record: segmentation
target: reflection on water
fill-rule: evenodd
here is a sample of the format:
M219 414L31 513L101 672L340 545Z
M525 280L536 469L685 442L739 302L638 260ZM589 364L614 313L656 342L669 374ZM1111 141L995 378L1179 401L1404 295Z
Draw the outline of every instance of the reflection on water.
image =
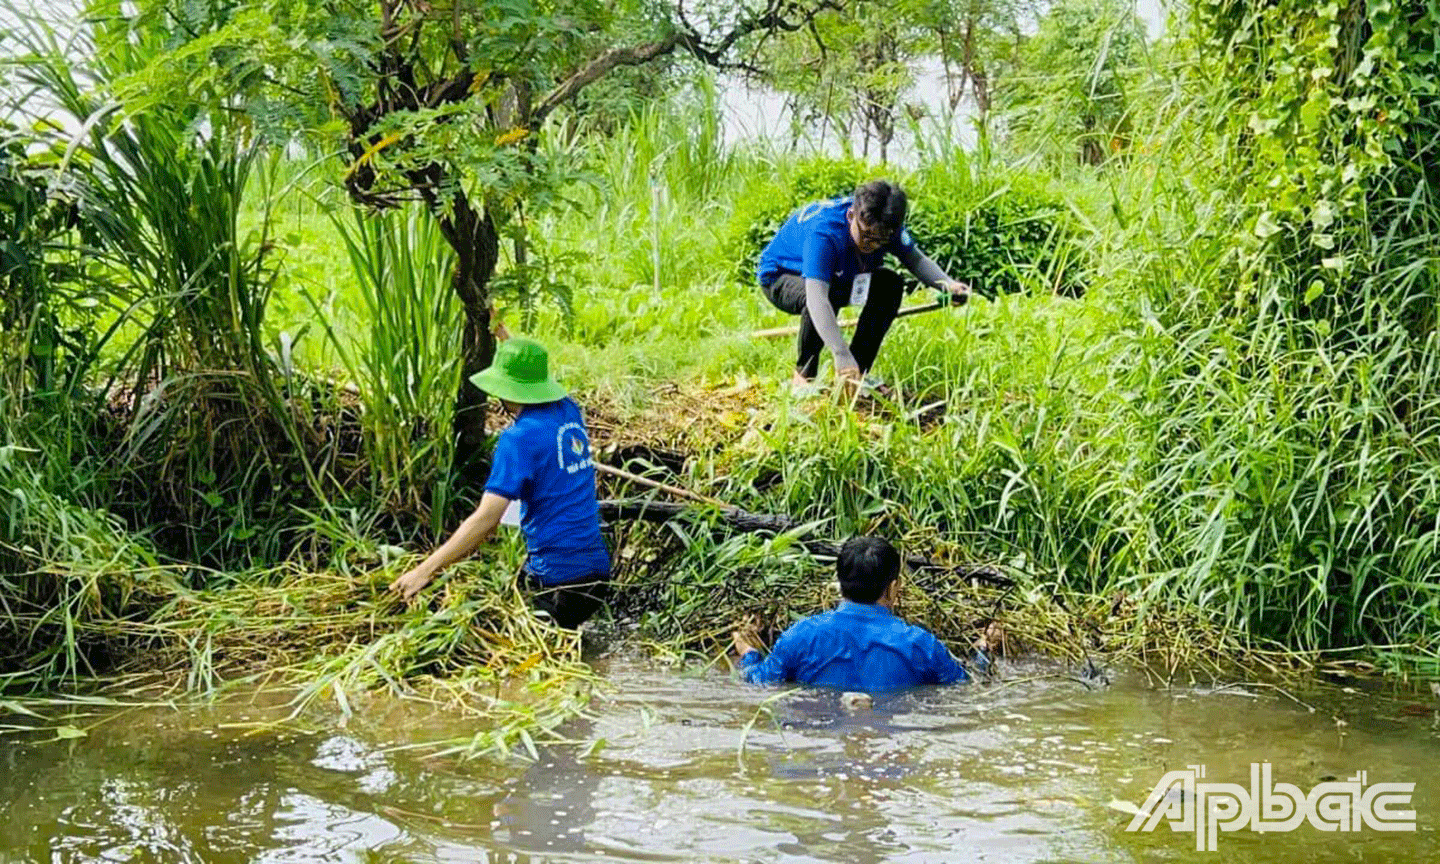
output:
M474 733L455 721L390 710L325 734L243 733L227 726L254 713L253 707L127 712L79 740L38 744L0 738L0 861L292 862L471 861L1059 862L1232 861L1289 862L1440 861L1433 779L1440 764L1440 737L1428 704L1331 690L1301 695L1314 712L1273 691L1155 691L1130 680L1093 692L1062 679L905 693L851 713L831 694L796 692L777 699L714 673L683 673L617 663L607 671L614 686L570 736L604 743L582 758L577 748L551 748L533 765L421 760L389 748L416 740ZM1366 770L1372 782L1414 781L1418 832L1326 834L1304 825L1291 834L1222 834L1217 854L1195 853L1193 836L1182 833L1127 834L1128 817L1106 805L1116 798L1140 804L1164 771L1205 763L1210 781L1248 782L1250 762L1271 761L1276 778L1301 787Z

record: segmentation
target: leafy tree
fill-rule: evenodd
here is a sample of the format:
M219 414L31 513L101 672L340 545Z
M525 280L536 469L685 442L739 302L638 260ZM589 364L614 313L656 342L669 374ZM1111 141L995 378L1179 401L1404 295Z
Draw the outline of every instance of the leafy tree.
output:
M168 32L186 33L126 94L131 105L174 98L203 99L249 114L259 132L287 140L300 129L324 146L338 140L344 153L343 184L355 203L383 210L417 198L429 206L457 257L451 285L463 304L464 377L487 366L493 357L491 298L502 238L509 232L524 251L526 239L515 214L554 206L575 169L565 149L540 146L539 131L557 113L576 110L585 89L620 72L682 56L715 67L753 66L766 36L812 28L823 13L840 10L842 0L769 0L758 6L708 5L698 9L629 0L612 3L581 0L243 0L219 4L140 0L135 23L160 22ZM484 432L484 396L463 382L456 399L457 457L465 461L479 451ZM123 14L120 2L106 0L110 14Z
M848 144L858 131L864 156L868 158L873 143L882 162L896 133L902 96L914 86L916 62L925 50L921 31L902 6L861 2L850 5L847 17L832 16L816 21L809 31L774 40L765 47L766 70L754 70L765 84L787 95L797 138L806 126L819 126L824 139L833 123L841 140Z
M852 5L849 17L820 20L810 37L777 40L771 45L768 84L787 94L797 129L819 124L823 135L833 123L846 143L859 133L863 158L870 158L872 143L880 161L885 162L906 108L902 100L914 89L922 63L939 58L945 73L948 106L953 112L969 94L983 123L987 117L997 79L1003 79L1017 64L1022 28L1042 0L897 0L889 4L865 3ZM910 107L911 117L920 116Z
M1043 0L921 0L920 20L933 36L945 73L948 106L953 112L968 94L982 126L987 123L997 84L1021 66L1021 53L1024 43L1023 26L1038 14Z
M1058 141L1078 143L1077 156L1082 163L1097 165L1126 144L1130 125L1127 82L1145 47L1144 29L1131 4L1123 0L1059 0L1045 14L1036 33L1022 49L1023 76L1015 76L1000 95L1010 129L1021 137L1024 149L1043 149L1046 144Z

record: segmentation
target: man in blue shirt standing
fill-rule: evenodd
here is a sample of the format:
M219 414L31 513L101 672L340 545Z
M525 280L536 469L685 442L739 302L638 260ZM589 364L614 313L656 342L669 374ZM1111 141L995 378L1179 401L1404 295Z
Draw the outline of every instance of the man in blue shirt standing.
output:
M610 557L601 535L595 478L589 439L578 406L549 374L548 354L537 341L516 337L500 343L493 365L471 377L471 382L497 398L516 421L499 435L485 492L475 512L423 562L394 581L390 587L408 601L432 581L439 571L467 556L494 532L511 501L521 501L521 528L529 552L522 578L535 593L534 604L563 628L577 628L602 605L609 591Z
M901 187L883 179L860 184L851 197L809 203L790 216L763 252L756 272L760 286L773 305L788 313L801 315L797 363L792 386L805 387L817 376L821 347L830 348L837 377L851 386L858 386L868 373L900 305L904 286L898 273L881 266L887 253L896 256L921 282L949 293L955 305L965 302L971 290L968 284L952 279L918 249L904 226L909 205ZM863 307L853 338L847 345L837 319L837 310L849 304Z
M763 658L747 633L737 630L732 637L746 681L759 684L790 682L844 690L877 693L928 684L948 684L969 681L969 675L939 640L922 627L906 623L891 612L900 592L900 555L890 543L881 538L857 537L845 542L837 559L837 574L843 599L836 609L802 620L782 634L768 657Z

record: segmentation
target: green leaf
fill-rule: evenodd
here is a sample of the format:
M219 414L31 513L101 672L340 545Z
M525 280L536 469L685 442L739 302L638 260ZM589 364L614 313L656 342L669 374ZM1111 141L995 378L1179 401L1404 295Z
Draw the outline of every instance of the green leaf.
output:
M1307 305L1311 303L1319 297L1324 291L1324 281L1317 279L1312 281L1305 293L1303 302Z
M1254 228L1254 232L1257 237L1264 239L1273 235L1279 231L1280 227L1273 213L1267 210L1260 215Z
M43 719L40 715L18 702L6 700L0 700L0 710L4 710L13 714L19 714Z
M69 725L56 728L56 740L70 740L84 738L88 736L88 732Z
M1322 88L1316 88L1302 106L1300 111L1302 124L1305 130L1312 133L1318 131L1326 115L1328 108L1328 101Z

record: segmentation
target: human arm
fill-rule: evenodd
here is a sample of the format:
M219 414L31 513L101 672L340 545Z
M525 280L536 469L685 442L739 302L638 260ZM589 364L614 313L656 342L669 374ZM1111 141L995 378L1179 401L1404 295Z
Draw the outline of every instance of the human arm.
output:
M793 680L800 636L793 627L781 636L768 656L763 656L752 634L742 630L737 630L731 635L736 652L741 654L739 664L743 679L752 684L773 685Z
M842 377L859 377L858 364L850 350L838 322L838 318L829 298L829 282L807 277L805 281L806 295L806 305L811 321L824 343L832 351L836 373Z
M403 599L410 600L430 583L440 571L469 555L494 532L511 500L495 493L486 492L475 510L440 547L436 548L424 561L391 583L390 590L400 593Z
M502 433L496 444L485 492L478 507L453 534L422 563L392 583L391 589L400 592L407 601L425 587L443 569L468 555L496 529L510 501L529 499L530 479L534 469L535 455L514 426Z
M931 259L923 253L913 243L907 246L902 246L897 254L898 258L914 276L926 285L949 293L955 305L961 305L967 300L973 288L967 283L952 279Z
M817 333L833 355L836 373L845 377L859 378L859 369L841 329L829 296L831 275L834 271L837 251L831 238L819 231L812 231L805 239L802 251L802 274L805 280L806 308Z
M944 684L964 683L970 681L970 676L962 664L955 660L947 648L932 635L927 634L928 638L922 647L927 683Z
M992 656L1000 656L1006 653L1006 633L998 621L991 621L985 627L979 636L972 642L973 654L971 666L984 676L993 673L993 663Z

